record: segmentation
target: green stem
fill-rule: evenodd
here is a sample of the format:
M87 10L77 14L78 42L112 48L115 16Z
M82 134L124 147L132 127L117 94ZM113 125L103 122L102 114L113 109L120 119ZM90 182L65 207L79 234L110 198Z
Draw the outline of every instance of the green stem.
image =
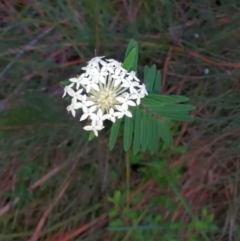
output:
M127 188L126 193L126 206L128 210L130 207L130 167L129 154L129 150L128 152L127 150L125 159L126 161L126 190Z

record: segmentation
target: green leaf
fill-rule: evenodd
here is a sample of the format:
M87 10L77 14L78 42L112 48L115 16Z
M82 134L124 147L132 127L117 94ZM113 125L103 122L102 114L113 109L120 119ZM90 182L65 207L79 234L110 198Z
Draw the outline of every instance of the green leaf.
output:
M88 140L89 141L93 140L95 136L94 134L95 133L91 131L89 135Z
M110 210L108 213L108 215L110 218L115 217L117 216L119 212L117 211L119 210Z
M133 149L133 153L136 154L138 153L136 152L138 152L140 148L140 146L141 142L140 144L141 133L142 135L141 130L141 110L138 106L135 113L135 121L134 132Z
M167 102L170 103L176 103L185 102L189 100L190 99L184 96L170 95L171 96L163 95L151 94L147 97L153 99L157 101L167 103Z
M158 107L155 102L154 104L150 103L146 104L146 105L149 109L160 112L161 111L170 113L177 112L184 112L186 113L195 109L195 107L191 105L183 104L175 104L159 103Z
M114 204L117 205L120 203L121 193L119 190L117 190L114 192L113 201L114 199Z
M109 148L111 151L114 147L115 146L119 131L121 122L121 119L117 119L115 123L113 123L111 130L109 144Z
M185 146L179 145L180 146L175 146L172 151L175 153L184 153L189 149Z
M171 146L173 142L172 134L171 132L168 124L167 121L166 121L163 120L158 122L158 130L159 136L160 136L167 146Z
M132 50L135 49L136 51L135 55L134 60L130 69L129 68L130 72L132 70L136 72L137 71L138 57L138 43L134 40L133 39L129 42L125 55L125 59L126 59Z
M135 48L133 49L132 50L124 61L123 65L123 69L124 67L127 71L131 70L132 66L133 68L134 63L135 59L134 61L136 53L136 49Z
M130 118L126 116L125 118L124 131L124 137L123 142L124 150L127 151L128 151L131 145L133 132L133 118Z
M147 125L146 127L147 129L145 138L147 139L147 148L149 148L151 146L152 142L152 130L153 132L152 128L153 128L151 121L151 117L148 113L147 117L147 121L146 119Z
M164 103L162 103L154 99L148 97L144 97L146 98L141 99L141 104L145 105L146 106L154 106L154 104L157 108L158 107Z
M161 72L158 70L155 77L154 86L153 90L157 93L160 93L161 91L161 81L162 83L161 78Z
M146 75L146 79L144 79L146 87L146 88L148 91L152 91L153 89L154 83L156 72L156 65L153 65L148 72L147 77Z
M68 81L62 81L59 83L63 86L66 86L70 84L72 82Z
M163 111L154 111L154 113L155 113L161 117L164 117L170 119L179 121L192 122L194 119L194 117L186 114L187 113L177 113L179 112L171 113Z
M147 137L146 139L148 129L147 128L148 122L147 124L148 114L146 111L142 111L141 124L141 146L143 151L145 151L147 147L147 140L148 142Z

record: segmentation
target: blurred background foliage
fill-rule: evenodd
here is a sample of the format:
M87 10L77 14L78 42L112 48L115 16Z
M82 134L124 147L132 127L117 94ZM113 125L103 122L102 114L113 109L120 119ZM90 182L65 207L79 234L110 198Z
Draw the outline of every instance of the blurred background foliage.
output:
M231 0L178 0L80 0L38 0L0 0L0 132L0 240L42 240L46 241L91 240L171 240L239 240L240 166L239 146L240 124L239 42L240 2ZM194 123L186 123L172 122L172 131L174 135L174 145L170 148L162 145L157 154L142 153L137 155L130 154L131 167L130 200L126 201L128 194L126 190L125 158L121 139L113 151L108 151L108 132L102 134L100 138L89 143L87 141L88 135L83 130L78 118L72 118L66 111L67 100L62 100L62 88L59 83L79 73L80 69L95 53L120 60L124 58L125 50L130 39L135 39L139 45L139 77L143 78L143 66L155 64L162 74L162 87L161 94L180 94L189 97L191 103L197 107L193 114L197 117Z

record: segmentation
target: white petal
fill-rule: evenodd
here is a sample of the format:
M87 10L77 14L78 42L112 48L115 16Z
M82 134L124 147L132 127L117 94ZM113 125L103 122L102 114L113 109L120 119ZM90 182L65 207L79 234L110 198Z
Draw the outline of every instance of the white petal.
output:
M114 124L116 120L116 117L115 116L111 116L110 119Z
M131 106L136 106L136 103L132 102L134 101L129 100L128 99L127 104Z
M120 111L124 110L123 109L122 106L116 105L115 108Z
M80 121L86 120L87 119L89 115L86 113L85 113L81 116Z
M111 115L110 114L106 114L104 115L105 119L106 120L111 120Z
M89 108L87 106L84 105L83 104L82 109L84 113L89 113Z
M100 109L98 109L97 114L99 116L103 116L103 111Z
M119 119L121 119L124 115L125 114L121 112L117 112L119 113L116 113L116 117Z
M124 111L128 110L128 103L126 102L122 104L122 110L126 110Z
M95 102L91 101L86 101L84 102L85 106L91 106L95 104Z
M92 131L93 129L93 127L91 126L86 126L82 128L87 131Z
M74 118L76 115L76 111L73 109L71 109L71 112Z
M98 114L92 113L89 115L92 121L97 121L99 119L97 115Z
M87 97L86 95L82 95L82 102L84 103L86 101Z
M132 117L132 113L128 111L126 111L125 114L126 116L131 117Z
M69 81L75 83L78 81L78 78L74 77L75 78L70 78Z
M101 82L104 84L106 84L106 78L102 76L99 76L100 83Z
M119 68L116 68L115 73L115 75L119 75L121 71Z
M97 91L100 91L99 86L97 84L93 83L92 86L93 89Z
M82 108L82 103L78 102L74 103L73 104L73 108L76 109Z
M115 79L114 83L114 87L116 87L121 83L121 79L120 78L116 78L118 79Z
M96 129L93 129L93 131L96 137L97 135L98 137L98 133Z
M92 106L88 109L90 113L94 112L95 110L96 112L97 106L95 105L93 106Z
M126 99L120 96L115 98L117 99L116 100L121 103L123 103L127 100Z
M91 89L91 85L88 84L86 87L86 92L89 93Z

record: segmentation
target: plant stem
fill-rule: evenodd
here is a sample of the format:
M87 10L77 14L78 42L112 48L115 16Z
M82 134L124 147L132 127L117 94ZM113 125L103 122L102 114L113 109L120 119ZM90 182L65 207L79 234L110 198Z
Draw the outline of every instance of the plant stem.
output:
M130 207L130 166L129 155L129 151L127 151L126 154L125 158L126 162L126 190L127 188L126 193L126 206L128 210Z

